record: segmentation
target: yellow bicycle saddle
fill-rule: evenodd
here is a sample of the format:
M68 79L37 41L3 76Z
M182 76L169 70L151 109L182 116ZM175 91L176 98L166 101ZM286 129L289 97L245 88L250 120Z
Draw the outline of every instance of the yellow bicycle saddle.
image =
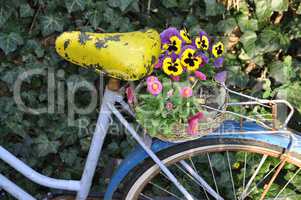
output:
M73 63L88 68L92 68L99 72L102 71L112 77L124 80L138 80L151 73L160 53L161 40L159 34L155 30L149 29L151 30L125 33L95 33L74 31L62 33L56 40L56 50L60 56Z

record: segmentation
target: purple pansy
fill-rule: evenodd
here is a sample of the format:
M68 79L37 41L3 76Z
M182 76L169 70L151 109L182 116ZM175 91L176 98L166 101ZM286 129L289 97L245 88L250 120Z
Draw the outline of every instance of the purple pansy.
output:
M220 57L216 59L215 58L214 65L216 68L219 68L223 66L224 58L225 57Z
M168 43L170 42L170 38L173 36L176 36L181 39L180 33L179 32L176 28L172 27L165 29L160 35L161 40L162 44Z
M202 67L203 66L209 62L209 59L207 55L206 57L206 54L202 52L199 52L195 55L197 56L201 56L202 60L202 62L200 66Z
M223 71L218 73L215 75L215 80L220 83L225 83L227 75L227 71Z

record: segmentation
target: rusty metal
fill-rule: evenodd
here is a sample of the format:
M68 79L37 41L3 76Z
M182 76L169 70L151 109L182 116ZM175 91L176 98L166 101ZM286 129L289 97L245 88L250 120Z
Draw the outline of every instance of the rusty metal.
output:
M264 190L260 198L260 200L264 200L265 197L270 188L277 177L282 169L286 163L287 161L287 157L283 157L283 159L280 164L277 168L276 172L274 174L267 185L264 186Z

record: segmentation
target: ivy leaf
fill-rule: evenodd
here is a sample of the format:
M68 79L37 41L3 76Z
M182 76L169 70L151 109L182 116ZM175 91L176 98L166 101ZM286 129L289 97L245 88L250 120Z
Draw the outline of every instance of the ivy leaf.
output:
M1 8L0 9L0 28L4 25L11 15L11 11L9 9Z
M96 8L95 10L88 12L87 15L89 22L93 27L95 29L97 28L101 21L101 14Z
M234 18L229 18L225 20L221 20L217 25L218 31L223 32L226 34L227 34L231 33L237 24Z
M22 45L23 44L23 40L21 36L17 33L12 32L8 34L2 33L0 33L0 48L5 52L6 56L7 54L16 50L18 45Z
M256 9L256 13L257 19L261 22L265 21L270 18L272 14L271 1L272 0L255 0Z
M249 17L245 15L240 15L238 18L238 24L240 28L240 29L242 32L249 31L257 31L258 29L258 21L255 19L249 19Z
M58 141L49 141L49 140L45 134L42 134L34 140L34 142L36 145L37 155L38 157L42 157L47 155L51 153L57 153L58 148L60 144Z
M125 11L131 4L134 0L120 0L120 7L118 7L122 10L120 11Z
M60 157L63 162L70 166L72 166L76 160L78 156L78 151L75 149L70 149L66 150L62 150L64 151L60 153Z
M85 0L65 0L65 5L69 13L72 13L70 12L81 10L82 12L85 8L86 2Z
M22 4L20 7L20 16L23 17L29 17L33 16L34 12L34 10L27 4Z
M247 54L251 53L252 49L253 51L255 47L255 43L257 39L257 36L255 32L251 31L246 31L242 36L240 39L241 43L242 43L244 48L247 53Z
M281 12L289 10L288 9L289 1L287 0L272 0L271 3L271 7L273 11Z
M164 7L169 8L173 8L178 6L178 4L177 0L163 0L162 3L164 6Z
M280 99L285 99L291 103L297 108L300 113L301 111L301 96L299 91L301 91L301 82L297 81L291 84L286 84L279 88L278 89L277 94L277 98Z
M217 1L215 0L204 0L206 7L206 16L214 16L219 15L224 13L225 9L223 5L224 4L217 3Z
M50 15L48 16L42 16L41 21L41 26L43 36L49 35L50 34L56 31L61 32L63 31L63 22L62 18L61 18L57 16Z
M289 81L295 74L292 67L292 57L290 56L286 56L283 62L278 61L274 62L269 66L270 70L270 76L274 78L278 83L285 83Z

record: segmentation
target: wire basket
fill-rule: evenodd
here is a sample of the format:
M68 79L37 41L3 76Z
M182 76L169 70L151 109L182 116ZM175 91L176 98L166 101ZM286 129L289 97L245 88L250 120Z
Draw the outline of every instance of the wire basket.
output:
M198 88L194 88L194 96L197 97L199 104L199 109L203 114L202 120L199 120L198 123L196 133L192 135L187 133L189 126L187 121L180 121L172 124L172 130L173 134L165 134L164 131L158 128L157 133L154 137L164 141L174 142L174 143L187 141L196 139L206 135L217 129L223 122L225 120L230 118L224 114L226 113L219 111L226 111L228 101L229 97L227 90L220 84L215 82L214 84L207 85L203 85ZM143 102L139 102L139 98L135 105L134 103L133 109L135 110L139 105L143 104ZM144 85L138 85L135 89L139 91L143 90ZM148 133L147 126L146 128L145 128Z
M205 114L205 120L198 122L197 134L192 136L187 134L187 130L188 126L187 123L180 122L173 125L172 129L175 134L167 136L161 133L159 128L158 133L155 137L161 140L176 143L183 142L196 139L214 132L225 120L234 119L240 121L241 127L241 131L245 133L262 134L262 131L251 131L243 129L243 121L251 121L256 123L264 128L266 133L276 133L280 130L285 131L289 122L293 115L294 109L290 103L284 100L278 99L272 100L255 98L232 90L227 87L223 83L213 89L203 88L199 91L199 104L200 108ZM269 111L262 113L253 110L253 114L244 112L243 111L239 112L232 108L236 108L241 107L237 110L242 110L245 108L263 108ZM132 109L135 110L138 101L132 105ZM231 97L235 95L240 98L238 101ZM282 117L278 116L280 112L283 116ZM235 132L240 133L236 129ZM138 85L138 88L143 86Z

